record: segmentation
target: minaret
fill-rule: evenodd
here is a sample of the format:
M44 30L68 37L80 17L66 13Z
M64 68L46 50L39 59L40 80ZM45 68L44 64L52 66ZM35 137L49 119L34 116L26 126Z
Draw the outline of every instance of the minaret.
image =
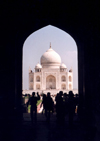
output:
M30 67L29 68L29 90L33 90L33 73Z
M73 71L72 67L71 67L68 74L68 84L69 90L73 90Z

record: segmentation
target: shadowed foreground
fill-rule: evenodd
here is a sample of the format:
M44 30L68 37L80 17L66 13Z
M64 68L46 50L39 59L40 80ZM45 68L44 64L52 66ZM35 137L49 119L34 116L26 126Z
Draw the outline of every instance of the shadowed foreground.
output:
M31 121L30 114L28 113L23 113L23 118L24 118L22 123L17 122L13 122L13 124L11 124L12 122L8 124L5 123L6 126L3 125L5 124L1 124L1 129L2 129L0 133L0 141L3 139L3 140L18 141L55 141L100 141L100 120L99 115L96 117L98 122L96 126L97 127L96 131L95 128L87 128L87 126L80 122L77 115L74 116L74 122L73 128L70 128L69 126L68 119L68 115L66 116L65 121L66 122L58 123L57 120L56 115L55 113L51 114L50 122L49 123L47 122L44 114L37 114L37 122L33 121L33 125L32 126ZM13 118L12 119L13 121Z
M84 141L85 132L84 127L81 126L78 121L77 116L74 118L74 125L72 129L69 128L68 123L68 117L66 117L64 125L63 123L59 124L58 124L56 120L56 116L55 114L51 115L50 123L47 123L44 115L40 114L37 115L37 123L34 122L32 126L31 123L30 114L25 113L23 114L24 116L24 121L22 126L20 127L16 127L14 132L14 141L29 141L27 140L32 141L42 141L40 140L48 141L52 140L53 141L57 140L58 141L66 141L64 140L71 141Z

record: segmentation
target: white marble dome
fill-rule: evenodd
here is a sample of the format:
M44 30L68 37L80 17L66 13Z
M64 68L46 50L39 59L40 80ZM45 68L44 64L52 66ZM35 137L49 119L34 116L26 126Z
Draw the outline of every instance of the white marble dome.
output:
M53 67L57 68L60 67L61 62L61 58L58 53L57 53L50 47L41 57L41 63L42 67L52 67L55 68Z
M61 68L67 68L65 64L63 62L60 67Z
M51 67L59 67L61 63L61 58L58 53L57 53L50 47L41 57L41 64L44 68L45 66L48 67L46 66Z
M38 62L37 65L36 64L35 68L42 68L42 67Z

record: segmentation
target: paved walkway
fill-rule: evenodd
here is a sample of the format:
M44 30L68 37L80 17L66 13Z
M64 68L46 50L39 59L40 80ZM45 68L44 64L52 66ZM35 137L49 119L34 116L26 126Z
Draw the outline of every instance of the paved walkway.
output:
M2 141L2 138L4 141L8 140L13 141L100 141L100 129L99 131L100 123L100 116L97 116L97 128L96 135L94 134L95 130L96 129L90 128L86 129L86 128L82 123L81 125L79 121L77 116L78 115L74 116L74 125L72 129L68 127L68 116L66 116L64 124L58 124L57 122L56 115L55 113L51 115L51 118L49 123L46 122L46 120L45 115L41 114L37 114L37 122L34 121L33 126L31 123L30 114L28 113L24 113L23 115L24 119L22 123L17 122L12 118L13 122L12 120L10 124L9 122L9 125L7 120L5 120L5 123L6 127L1 121L1 126L2 132L0 132L0 141ZM95 136L94 138L92 137Z
M12 134L14 135L14 141L85 141L84 134L85 136L85 133L84 128L80 125L78 121L77 116L75 116L74 121L74 127L71 129L69 128L68 123L68 117L65 118L65 123L63 124L57 124L56 119L56 115L54 114L51 115L50 123L47 123L46 120L45 115L39 114L37 114L37 123L35 123L35 120L32 126L31 123L30 114L25 113L23 114L24 118L24 121L22 126L20 127L16 127Z
M0 128L3 131L0 131L0 141L2 141L2 137L4 140L17 141L100 141L100 115L97 115L96 118L96 135L95 132L95 128L90 128L86 129L86 127L82 124L80 122L77 115L74 116L74 125L72 129L70 127L69 129L68 120L68 116L66 116L64 124L58 124L57 121L56 115L55 113L51 114L50 122L48 123L47 124L45 116L46 115L37 113L37 122L34 121L33 125L32 126L31 121L30 114L28 113L23 113L23 118L24 116L23 122L21 123L15 121L14 117L12 117L12 119L10 123L9 124L5 117L5 124L2 122L1 121ZM92 137L95 136L94 138Z

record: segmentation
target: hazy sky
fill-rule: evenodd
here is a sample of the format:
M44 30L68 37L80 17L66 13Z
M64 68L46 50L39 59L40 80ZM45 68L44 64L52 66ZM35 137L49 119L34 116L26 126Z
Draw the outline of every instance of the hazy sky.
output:
M61 30L60 29L53 26L49 25L35 32L28 36L28 37L25 41L23 47L23 90L27 89L28 91L29 87L29 74L28 76L29 70L29 66L34 72L35 65L39 62L40 64L40 59L44 52L48 50L50 46L50 41L51 43L51 45L52 49L56 51L60 56L63 63L67 66L68 70L71 68L73 69L73 88L76 89L78 88L78 68L77 63L78 65L77 58L77 47L75 42L73 38L68 34L65 31Z

